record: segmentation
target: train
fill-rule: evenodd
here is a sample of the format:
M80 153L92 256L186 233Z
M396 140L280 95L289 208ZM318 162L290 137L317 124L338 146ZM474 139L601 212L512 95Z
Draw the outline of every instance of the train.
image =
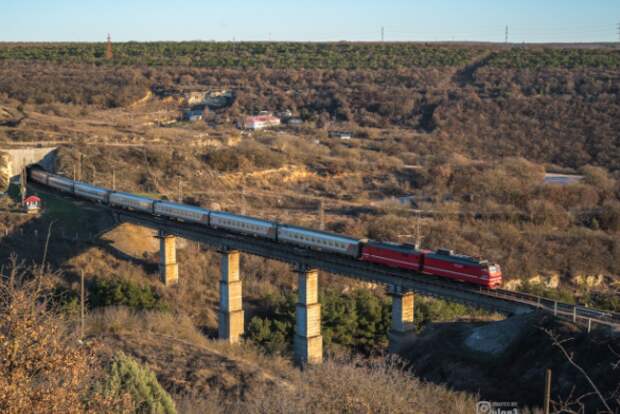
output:
M247 216L155 199L123 192L113 191L47 172L39 168L30 168L28 177L33 181L52 188L62 193L67 193L85 200L131 211L139 212L182 222L193 223L232 233L267 239L304 248L334 253L354 258L358 260L398 269L408 270L421 274L449 279L469 284L474 284L493 289L501 286L502 275L500 266L485 259L459 254L447 249L428 250L412 245L383 242L366 239L359 239L333 233L284 224Z

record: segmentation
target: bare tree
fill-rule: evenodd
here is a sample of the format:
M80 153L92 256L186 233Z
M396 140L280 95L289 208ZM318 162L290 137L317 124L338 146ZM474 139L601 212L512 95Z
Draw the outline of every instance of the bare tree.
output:
M593 392L574 398L574 388L571 392L568 398L564 401L560 400L557 404L560 412L577 413L583 413L585 408L584 404L581 402L588 396L595 394L606 409L605 413L613 414L618 411L612 410L608 402L587 372L574 360L574 353L569 353L563 344L571 340L574 338L561 339L550 330L545 328L544 331L551 339L554 346L558 348L567 361L582 374L592 388ZM573 406L579 407L579 411L575 411L569 407Z

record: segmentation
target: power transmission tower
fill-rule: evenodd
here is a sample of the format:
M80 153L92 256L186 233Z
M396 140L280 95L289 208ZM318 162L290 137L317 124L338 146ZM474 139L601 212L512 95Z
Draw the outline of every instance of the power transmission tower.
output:
M106 54L105 56L107 60L112 60L113 56L112 44L111 40L111 36L108 32L107 43Z
M507 24L505 27L505 43L508 43L509 35L509 28Z
M383 25L381 28L381 42L384 42L384 35L385 33Z

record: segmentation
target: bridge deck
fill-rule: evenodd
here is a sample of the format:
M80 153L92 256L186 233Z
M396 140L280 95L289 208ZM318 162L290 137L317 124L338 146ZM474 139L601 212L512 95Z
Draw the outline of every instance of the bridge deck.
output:
M331 273L370 282L393 286L404 291L413 291L422 295L430 296L509 314L522 314L538 310L547 312L559 317L583 324L595 323L620 328L620 314L559 302L546 298L519 292L497 289L493 290L421 274L406 270L391 268L332 253L313 250L275 241L232 233L195 224L186 223L142 213L132 212L101 205L101 210L114 214L118 220L162 231L166 233L202 243L219 250L238 250L242 252L275 260L319 269ZM36 188L46 192L59 193L35 184ZM76 199L65 193L61 195L74 201Z

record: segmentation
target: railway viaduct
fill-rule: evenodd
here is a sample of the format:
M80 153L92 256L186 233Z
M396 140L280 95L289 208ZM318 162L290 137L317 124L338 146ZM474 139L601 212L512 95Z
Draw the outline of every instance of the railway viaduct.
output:
M317 272L321 271L387 286L388 292L392 299L392 320L389 332L390 349L396 351L402 339L413 331L415 294L420 294L497 311L508 315L528 313L534 311L544 311L586 326L589 331L593 324L605 325L616 329L620 329L620 314L564 303L528 294L499 289L492 290L431 277L406 270L391 268L353 258L245 235L227 232L209 227L174 220L145 213L134 212L101 205L100 208L109 211L120 222L127 222L157 230L160 244L159 267L160 280L167 287L172 287L181 282L176 255L176 237L193 240L217 250L221 256L220 270L218 334L219 338L230 343L238 342L244 332L244 319L240 254L250 254L290 264L297 275L298 291L294 345L294 359L301 364L319 364L323 358L321 327L321 306L318 300L319 279ZM35 189L49 193L49 188L33 185Z
M323 361L323 339L321 335L321 305L319 301L319 269L308 260L301 258L295 258L291 255L289 259L279 258L290 263L297 275L298 293L295 312L296 316L294 346L295 360L301 364L315 364ZM220 274L218 328L218 338L233 344L239 341L244 332L244 317L241 272L239 259L242 249L247 251L242 242L234 238L215 245L220 254ZM180 223L170 223L176 230L162 223L167 220L152 221L127 212L120 212L117 216L118 220L153 228L158 231L159 247L159 269L160 281L167 287L175 286L179 281L179 266L176 256L176 234L210 245L214 243L205 235L193 234ZM390 342L389 348L392 352L398 350L400 340L414 330L414 306L415 294L413 290L396 285L389 285L388 292L392 299L392 323L388 335ZM272 258L263 252L254 251L253 253ZM525 312L524 308L515 312Z
M160 243L160 255L159 270L161 282L166 286L173 286L180 282L175 248L177 237L194 240L217 250L221 254L220 273L218 334L219 338L230 343L238 342L244 332L244 319L240 262L240 254L249 254L289 263L297 275L298 291L294 346L294 357L299 364L313 364L322 362L321 306L318 300L319 270L356 279L386 285L388 294L392 297L392 322L388 333L390 351L398 351L403 339L407 338L414 329L414 306L416 293L497 311L509 315L521 314L536 311L544 311L582 325L589 330L595 324L620 328L620 315L556 301L528 294L498 289L492 290L434 278L404 270L390 268L341 256L243 235L227 233L214 229L133 212L115 210L113 213L120 222L127 222L157 230Z
M319 364L323 358L323 345L321 333L321 307L318 296L319 286L318 269L302 260L292 260L291 264L297 276L298 288L298 298L296 306L296 319L294 345L294 357L297 362L303 364ZM244 332L244 318L240 261L241 251L236 249L238 242L231 240L216 246L220 254L220 272L218 328L218 338L233 344L239 341ZM176 255L176 236L163 229L161 224L149 223L142 218L138 218L131 214L123 213L116 216L121 220L157 229L160 243L159 266L160 281L167 287L172 287L179 283L179 273ZM397 350L400 339L414 330L414 292L392 286L388 292L392 297L392 323L389 334L390 350ZM207 238L189 234L181 230L182 234L204 243Z

